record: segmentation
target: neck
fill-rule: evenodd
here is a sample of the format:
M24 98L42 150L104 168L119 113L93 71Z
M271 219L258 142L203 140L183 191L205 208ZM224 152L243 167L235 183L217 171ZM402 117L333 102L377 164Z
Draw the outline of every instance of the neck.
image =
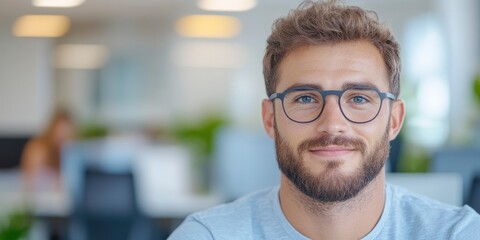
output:
M296 230L311 239L360 239L369 233L376 225L382 214L385 202L385 172L383 169L375 179L371 182L355 197L344 202L330 202L326 203L315 200L304 194L295 187L286 177L282 175L280 190L280 201L282 210L288 220Z

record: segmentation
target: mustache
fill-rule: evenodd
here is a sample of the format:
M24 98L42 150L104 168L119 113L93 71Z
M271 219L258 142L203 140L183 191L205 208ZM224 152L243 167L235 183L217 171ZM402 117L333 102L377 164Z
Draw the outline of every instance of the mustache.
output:
M321 147L325 147L331 145L335 145L342 146L359 150L363 154L365 154L366 148L366 143L361 139L342 136L334 136L329 134L325 134L314 138L308 139L304 141L299 145L297 150L300 156L304 151L306 151L309 149Z

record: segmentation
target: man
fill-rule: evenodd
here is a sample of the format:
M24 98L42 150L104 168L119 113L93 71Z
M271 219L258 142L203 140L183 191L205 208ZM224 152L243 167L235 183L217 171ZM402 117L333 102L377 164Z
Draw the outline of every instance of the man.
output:
M278 164L282 173L280 187L257 192L231 203L189 216L179 228L171 235L169 239L478 239L480 235L480 216L468 206L461 208L450 206L410 193L403 189L388 185L385 181L385 162L389 153L389 142L397 136L401 128L405 112L404 102L399 98L400 60L399 46L390 31L379 23L375 13L356 7L338 5L333 1L323 2L306 2L287 16L276 21L266 49L264 60L264 78L269 99L262 102L263 123L268 134L275 140Z

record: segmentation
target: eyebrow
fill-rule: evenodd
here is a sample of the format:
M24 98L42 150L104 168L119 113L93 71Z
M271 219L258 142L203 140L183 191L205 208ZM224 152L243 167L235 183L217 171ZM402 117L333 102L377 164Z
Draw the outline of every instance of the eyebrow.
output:
M341 89L344 90L348 88L354 88L359 87L363 88L366 87L378 90L378 87L375 85L369 82L363 81L359 82L347 82L343 84ZM324 89L321 85L317 84L307 83L296 83L286 88L289 89L297 87L307 87L314 88L322 90L328 90L326 89ZM334 89L327 89L329 90L333 90Z
M375 85L369 82L347 82L342 85L342 90L349 88L361 87L363 88L365 87L374 89L378 90L378 87Z

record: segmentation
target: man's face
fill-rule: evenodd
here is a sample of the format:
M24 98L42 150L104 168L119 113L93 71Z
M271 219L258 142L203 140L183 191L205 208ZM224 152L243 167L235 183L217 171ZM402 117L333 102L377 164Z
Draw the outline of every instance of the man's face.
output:
M318 119L310 123L296 123L287 118L282 108L281 100L277 99L274 103L265 99L262 108L265 127L270 136L275 139L278 162L283 175L301 191L308 196L319 201L328 202L345 201L355 196L376 177L383 167L388 156L389 148L389 140L394 139L401 127L404 111L402 101L395 101L391 108L389 101L385 99L379 114L373 121L362 124L351 123L342 114L338 104L338 97L330 94L326 99L323 112ZM343 90L346 85L372 85L382 92L388 92L389 87L386 68L382 57L376 47L365 41L354 41L341 43L315 46L307 46L295 49L284 58L279 67L279 81L275 91L281 92L294 86L314 86L322 90Z

